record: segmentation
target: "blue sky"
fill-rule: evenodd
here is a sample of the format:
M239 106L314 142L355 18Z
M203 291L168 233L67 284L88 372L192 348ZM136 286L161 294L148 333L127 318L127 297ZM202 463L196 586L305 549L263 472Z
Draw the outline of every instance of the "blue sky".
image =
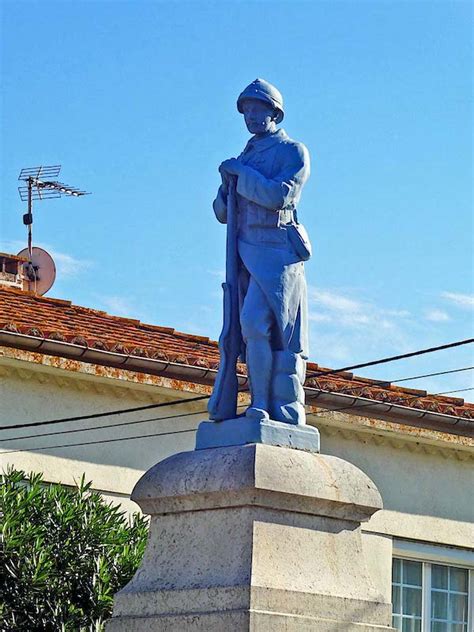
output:
M298 214L314 240L315 256L306 266L310 300L312 359L325 366L338 367L472 336L473 285L472 214L472 3L452 1L255 2L64 1L4 1L1 6L2 99L0 248L15 252L26 245L16 181L21 167L62 163L62 180L94 193L86 198L45 201L35 205L34 240L55 254L59 275L50 295L110 312L217 338L220 329L225 230L213 218L212 201L219 182L218 163L240 152L249 136L235 106L236 96L257 75L277 84L286 99L285 131L308 146L312 159L312 176L304 191ZM362 371L367 376L391 379L474 364L470 347ZM472 386L472 372L405 383L435 392Z

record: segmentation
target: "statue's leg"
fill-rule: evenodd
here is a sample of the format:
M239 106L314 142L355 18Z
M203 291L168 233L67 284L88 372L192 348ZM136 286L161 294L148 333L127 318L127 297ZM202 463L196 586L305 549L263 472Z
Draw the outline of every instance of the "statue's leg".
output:
M271 388L271 406L270 413L273 420L301 425L306 423L305 408L304 409L305 396L303 387L306 373L306 361L302 358L301 354L296 354L288 350L274 351L273 374Z
M270 397L273 357L271 345L271 332L273 316L270 308L263 293L255 281L251 279L245 297L240 317L242 334L246 347L246 361L249 378L251 394L251 405L246 412L246 416L264 418L269 418Z

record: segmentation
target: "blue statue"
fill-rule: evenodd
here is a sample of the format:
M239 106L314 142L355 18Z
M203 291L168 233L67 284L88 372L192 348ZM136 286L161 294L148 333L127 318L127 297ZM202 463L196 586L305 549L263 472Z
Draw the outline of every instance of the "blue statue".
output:
M222 223L227 223L227 249L226 282L224 286L224 325L220 340L221 363L209 407L210 418L217 421L236 417L237 384L236 365L239 356L246 360L252 402L245 414L245 418L264 422L271 420L299 425L305 425L304 392L303 388L308 354L307 325L307 294L303 262L311 256L311 247L304 227L298 223L296 208L310 171L309 154L304 145L289 138L283 129L276 128L284 116L282 95L274 86L262 79L255 79L239 96L236 106L252 136L239 157L226 160L219 167L222 182L213 206L217 219Z

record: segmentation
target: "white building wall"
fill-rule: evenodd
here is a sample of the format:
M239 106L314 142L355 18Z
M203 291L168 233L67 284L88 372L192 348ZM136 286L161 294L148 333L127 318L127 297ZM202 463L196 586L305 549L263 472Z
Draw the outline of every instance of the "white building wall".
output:
M474 547L473 449L458 450L454 444L440 445L426 444L399 436L391 438L381 437L374 434L338 431L332 431L321 424L321 437L322 451L351 461L370 476L377 486L383 498L384 511L376 513L368 525L369 530L398 537L457 546Z
M471 549L474 543L473 458L472 441L426 430L417 434L402 426L371 420L370 425L343 414L322 414L309 420L320 428L322 452L340 457L354 463L370 476L380 490L385 509L375 515L365 529L378 541L378 546L387 546L387 536ZM1 432L0 466L43 472L47 480L73 484L82 474L111 500L121 500L126 509L135 510L136 506L127 498L140 475L158 461L174 453L194 449L194 430L205 415L205 403L198 402L178 406L20 430ZM177 390L184 386L170 380L33 354L0 347L0 425L6 425L80 415L169 401L206 392L206 388L195 385L183 385L195 389L195 394ZM178 414L190 415L119 427L38 438L40 433L87 428ZM123 438L136 435L148 435L144 438L30 452L24 449L83 442ZM13 439L27 434L36 437L22 441ZM179 433L161 436L151 436L160 432Z

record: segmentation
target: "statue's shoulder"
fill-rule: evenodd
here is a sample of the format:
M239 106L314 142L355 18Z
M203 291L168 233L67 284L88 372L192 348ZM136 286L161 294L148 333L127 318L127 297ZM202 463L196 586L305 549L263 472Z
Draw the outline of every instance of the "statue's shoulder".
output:
M279 130L281 133L278 138L279 148L282 153L285 153L286 156L291 157L296 161L299 161L305 164L309 164L309 154L308 150L304 144L289 137L284 130Z

